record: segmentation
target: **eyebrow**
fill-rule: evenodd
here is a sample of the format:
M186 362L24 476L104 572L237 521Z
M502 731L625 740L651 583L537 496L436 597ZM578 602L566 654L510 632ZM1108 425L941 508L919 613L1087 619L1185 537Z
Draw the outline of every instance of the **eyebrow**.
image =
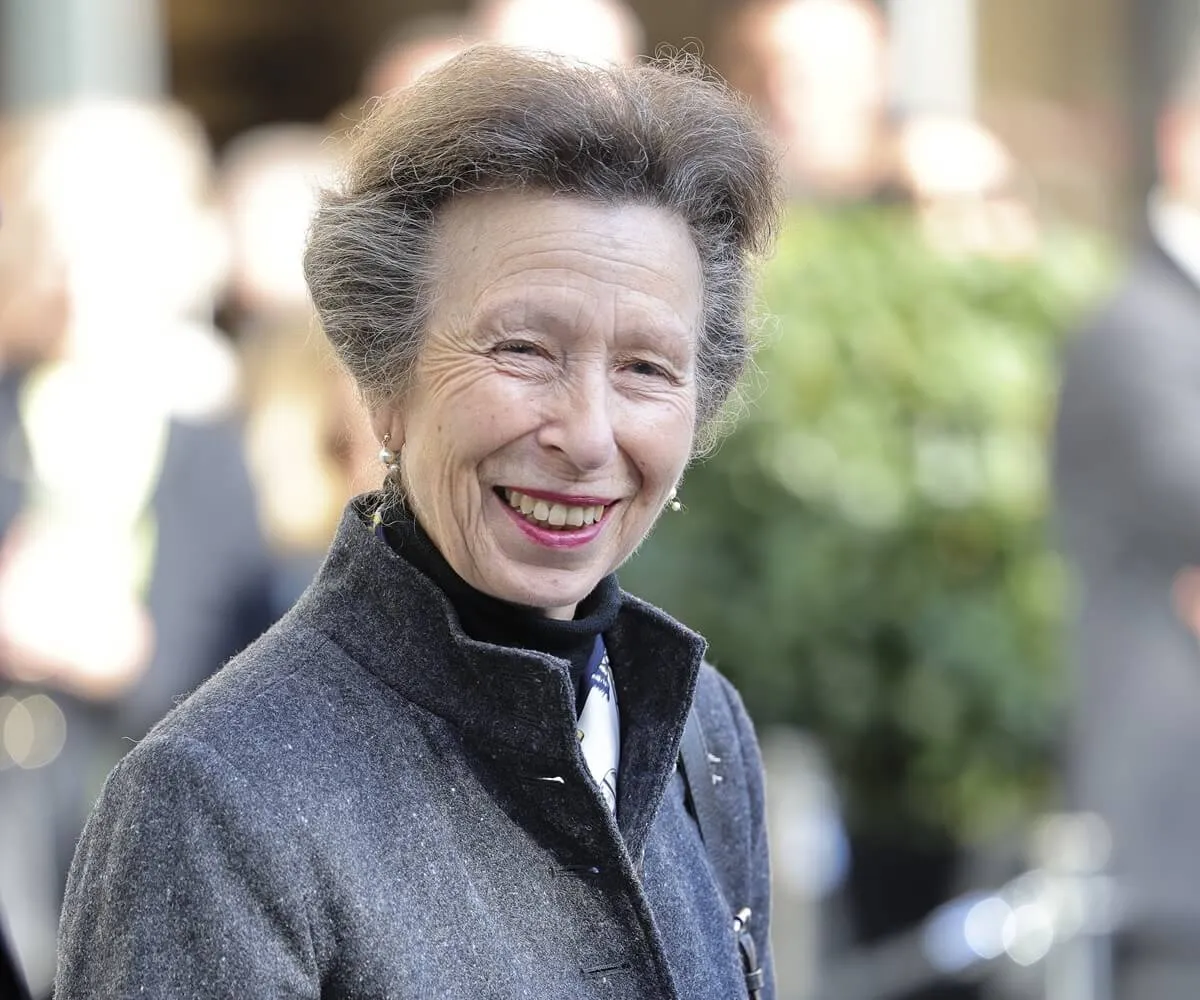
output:
M541 302L533 303L517 295L507 295L480 303L474 313L473 324L480 326L509 326L561 335L576 336L579 325L577 311ZM662 340L683 349L689 358L695 355L696 342L683 322L671 311L666 309L658 310L635 307L640 322L622 324L616 329L619 341L632 338L646 343L648 347L663 350Z

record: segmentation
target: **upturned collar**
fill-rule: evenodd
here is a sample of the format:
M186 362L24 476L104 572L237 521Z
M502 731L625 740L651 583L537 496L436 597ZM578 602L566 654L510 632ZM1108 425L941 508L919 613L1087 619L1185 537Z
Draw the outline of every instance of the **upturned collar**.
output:
M547 775L582 765L576 737L574 698L567 661L548 654L498 646L474 640L464 633L447 598L431 581L375 536L369 518L379 502L378 494L364 494L348 504L323 566L291 614L323 633L355 661L409 701L451 723L477 752ZM643 842L673 769L706 644L702 638L655 607L622 592L621 609L605 639L611 659L622 719L620 827L632 850Z
M538 651L569 661L574 689L578 695L597 637L611 629L619 613L622 595L615 574L608 574L578 606L575 619L563 620L547 617L539 610L510 603L480 592L455 572L411 511L402 505L394 505L388 517L380 519L376 532L392 549L429 579L448 599L459 625L468 636L489 644Z

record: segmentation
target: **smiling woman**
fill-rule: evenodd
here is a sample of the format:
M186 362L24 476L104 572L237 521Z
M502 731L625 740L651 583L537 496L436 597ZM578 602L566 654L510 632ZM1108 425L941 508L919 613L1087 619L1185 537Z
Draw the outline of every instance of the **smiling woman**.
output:
M696 413L695 358L700 327L701 278L698 258L685 224L661 208L639 204L606 205L571 196L501 191L462 197L444 210L434 252L438 285L427 334L409 392L375 411L376 431L401 447L400 481L417 520L457 573L481 592L564 619L574 617L576 606L628 557L648 532L691 455Z
M763 789L757 743L737 693L703 660L703 639L620 589L614 574L670 505L687 463L709 438L750 356L746 317L753 259L768 248L777 210L775 162L758 124L732 94L689 61L600 69L501 48L473 48L383 103L354 138L344 187L326 195L312 227L305 271L326 332L365 399L386 469L381 488L351 503L319 577L287 617L165 720L112 774L76 856L64 911L57 995L230 996L246 988L263 997L717 998L772 996ZM676 763L688 713L701 720L719 792L722 838L705 843Z

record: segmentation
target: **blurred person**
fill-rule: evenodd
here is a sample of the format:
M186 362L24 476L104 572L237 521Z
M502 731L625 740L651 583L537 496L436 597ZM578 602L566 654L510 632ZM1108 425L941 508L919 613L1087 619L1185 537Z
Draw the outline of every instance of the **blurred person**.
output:
M1034 225L1029 205L1014 195L1015 164L998 137L970 118L928 114L900 116L889 108L890 39L887 22L878 5L868 0L751 0L734 8L721 28L715 51L728 80L759 106L785 147L784 164L796 199L834 204L911 203L918 209L923 226L934 241L950 249L1015 255L1028 252Z
M478 0L471 9L480 37L494 43L549 52L599 65L629 63L639 55L645 43L644 32L635 12L621 0L576 0L566 3L555 0Z
M216 183L221 222L228 237L228 272L226 287L232 309L235 338L254 335L258 326L294 322L295 317L311 316L311 304L303 274L302 251L319 188L334 180L339 166L337 145L320 126L298 123L277 123L256 127L235 137L226 147L218 165Z
M334 108L325 121L330 140L340 141L369 114L378 99L394 90L404 88L429 71L436 68L473 42L475 30L472 20L464 15L438 12L402 20L393 31L387 34L365 62L354 94Z
M0 230L0 346L0 380L59 355L67 323L68 299L62 255L53 247L45 213L26 199L13 196L22 186L27 168L14 145L11 126L0 124L0 146ZM0 525L7 521L0 510Z
M348 375L338 364L316 322L303 273L302 260L305 237L316 206L318 188L334 181L339 166L338 147L319 127L300 124L277 124L258 127L236 138L226 149L219 170L220 201L230 238L230 323L244 366L248 455L264 527L276 563L273 608L282 615L310 582L332 538L346 501L367 484L356 479L372 462L377 450Z
M1033 205L1020 189L1021 173L1010 151L994 133L975 120L963 116L924 114L910 117L897 134L897 162L901 184L911 195L922 231L931 244L947 253L1019 259L1031 257L1039 248L1040 228Z
M1073 725L1067 749L1067 787L1074 807L1097 812L1110 827L1124 925L1117 937L1117 1000L1156 1000L1200 995L1200 856L1195 849L1200 833L1200 645L1200 448L1200 106L1200 50L1193 50L1191 64L1160 112L1157 134L1159 182L1148 203L1148 236L1111 301L1072 339L1065 357L1055 440L1054 470L1061 536L1078 584L1078 609L1072 638L1076 688Z
M471 43L473 32L470 20L465 17L444 13L436 13L405 21L399 27L372 56L363 72L360 89L364 98L375 98L409 85L425 73L443 64Z
M736 691L704 662L702 638L619 588L614 573L668 507L689 459L707 440L750 355L746 314L754 260L768 249L778 203L769 140L737 98L687 63L598 68L494 46L472 49L382 103L354 140L344 183L321 202L306 253L306 275L327 334L366 398L384 469L382 488L350 502L318 579L280 624L204 686L127 755L109 779L75 859L60 933L59 1000L96 996L219 997L252 989L258 997L432 996L773 998L763 786L757 743ZM690 812L677 757L693 704L703 724L702 771L687 764L693 809L712 804L724 829L700 825Z
M10 927L14 960L25 971L37 996L49 994L53 972L54 936L66 865L86 812L86 759L104 712L65 692L59 702L46 700L35 665L5 649L0 657L0 870L0 895ZM70 314L64 259L53 241L48 213L29 196L33 166L26 122L0 122L0 575L20 518L29 501L30 446L23 413L32 374L62 356ZM86 674L70 670L62 672L65 683L86 682ZM71 716L70 744L65 741L66 714Z
M0 641L36 675L55 671L54 661L88 662L85 692L107 695L105 670L113 670L112 686L125 690L135 728L144 731L180 692L196 684L248 637L232 638L261 588L262 546L242 453L237 357L212 324L213 302L226 268L225 245L211 204L212 162L204 132L191 114L173 105L92 100L34 114L23 140L32 165L26 196L41 206L64 270L69 313L59 357L33 371L23 392L22 420L30 445L30 497L0 571ZM94 615L92 641L60 629L41 598L53 594L61 601L80 587L80 610ZM76 547L94 556L67 581L55 580L51 568ZM122 446L105 451L75 447L79 427ZM101 648L126 668L99 666ZM131 385L131 369L147 376Z
M9 123L0 140L5 210L31 224L0 232L1 256L43 275L40 296L0 307L0 343L10 346L0 398L0 432L4 437L0 555L0 764L0 894L11 909L14 944L39 995L49 989L59 903L73 846L104 775L124 749L184 694L266 627L266 560L235 417L236 360L205 318L221 271L220 242L202 201L209 171L206 140L191 116L173 108L102 102L47 109Z
M755 101L784 145L784 165L795 196L819 201L848 202L893 199L897 185L893 126L888 113L888 27L877 6L869 0L751 0L734 8L720 28L716 48L720 68L732 84Z
M20 462L10 457L24 455L25 447L19 416L20 390L29 371L61 355L69 316L69 307L64 260L52 243L46 211L21 194L27 188L29 168L15 123L0 123L0 320L0 456L11 456L0 464L0 537L8 530L24 502L24 475Z
M21 389L30 370L59 355L68 315L63 263L50 244L46 215L20 194L26 182L28 167L15 140L13 123L0 123L0 539L5 537L26 502L27 443L20 417ZM37 743L38 730L19 726L10 734L8 728L12 711L18 705L6 669L0 664L0 816L0 965L10 971L0 976L0 995L24 996L26 969L40 997L49 991L53 968L54 935L63 869L56 861L71 850L55 824L44 822L64 796L59 789L70 781L45 785L4 774L16 765L9 747L10 735L27 744ZM20 938L5 927L14 924ZM30 744L28 751L44 752Z

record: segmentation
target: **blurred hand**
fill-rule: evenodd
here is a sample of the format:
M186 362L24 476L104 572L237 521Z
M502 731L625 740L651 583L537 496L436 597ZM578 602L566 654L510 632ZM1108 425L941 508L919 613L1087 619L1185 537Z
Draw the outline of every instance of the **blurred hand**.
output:
M9 533L0 556L0 672L16 681L46 684L91 700L107 700L118 696L141 678L153 649L153 629L147 612L129 586L124 586L104 560L89 559L79 541L50 530L37 530L26 524L16 524Z

